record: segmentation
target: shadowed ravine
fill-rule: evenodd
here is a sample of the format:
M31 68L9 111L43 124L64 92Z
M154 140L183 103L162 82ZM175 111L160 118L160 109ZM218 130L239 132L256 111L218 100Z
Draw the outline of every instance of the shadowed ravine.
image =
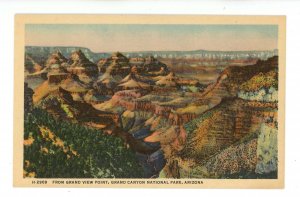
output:
M122 138L130 147L136 154L137 157L145 172L145 178L156 177L158 177L159 173L163 168L166 162L164 158L164 156L159 143L143 142L142 140L138 140L136 139L130 134L121 130L120 128L115 128L113 131L116 135L117 136Z
M90 104L78 102L74 101L69 93L63 89L59 88L59 95L63 100L63 102L75 108L80 112L76 118L79 123L90 127L94 127L90 125L87 125L87 121L91 121L95 123L104 126L101 132L108 133L117 137L120 137L129 148L135 152L136 156L144 171L145 178L158 177L159 173L164 167L166 162L159 142L146 142L141 139L136 139L133 135L127 132L132 128L124 128L122 120L122 116L112 113L97 110L93 108ZM59 118L63 115L58 115ZM133 126L132 124L128 126Z

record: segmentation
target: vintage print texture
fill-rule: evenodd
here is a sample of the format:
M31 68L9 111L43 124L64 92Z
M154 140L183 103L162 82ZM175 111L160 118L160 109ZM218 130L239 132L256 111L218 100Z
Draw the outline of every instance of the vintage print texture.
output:
M26 179L37 178L46 178L132 179L188 179L193 180L218 179L278 179L279 83L279 24L200 24L149 24L141 22L136 24L77 23L37 23L24 25L23 65L18 65L24 72L23 157L22 177Z

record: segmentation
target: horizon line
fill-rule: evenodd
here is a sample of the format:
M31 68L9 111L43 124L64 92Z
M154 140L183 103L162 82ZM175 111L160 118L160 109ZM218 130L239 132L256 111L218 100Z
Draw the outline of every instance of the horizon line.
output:
M25 47L41 47L56 48L54 47L61 48L84 48L89 50L94 53L113 53L117 52L124 53L131 53L148 52L191 52L200 51L217 52L257 52L270 51L274 51L279 49L277 48L266 50L208 50L204 49L186 50L179 51L177 50L156 50L158 51L153 50L135 51L108 51L98 52L94 51L87 47L79 46L50 46L30 45L25 45Z

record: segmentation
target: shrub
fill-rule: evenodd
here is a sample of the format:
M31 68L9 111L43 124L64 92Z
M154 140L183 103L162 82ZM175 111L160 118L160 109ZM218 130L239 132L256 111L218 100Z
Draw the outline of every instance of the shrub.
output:
M35 107L32 112L25 115L24 126L24 138L26 139L29 135L34 138L34 142L29 146L24 146L24 169L27 172L35 172L37 178L138 178L142 177L142 171L137 161L135 154L130 149L126 148L123 141L119 137L106 135L100 131L69 122L56 119L49 114L44 110ZM68 147L68 150L75 150L77 154L70 154L63 148L50 141L42 137L40 130L41 126L48 128L55 135L54 139L58 138L62 140L65 147ZM49 152L41 151L42 148L46 148ZM29 161L31 165L25 165L25 161Z

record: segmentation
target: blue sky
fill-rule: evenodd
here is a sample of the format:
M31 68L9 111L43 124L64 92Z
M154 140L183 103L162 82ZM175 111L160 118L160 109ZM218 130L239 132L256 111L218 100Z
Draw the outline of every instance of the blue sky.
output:
M89 48L95 52L130 51L142 51L151 50L155 51L168 50L176 50L180 51L204 49L209 50L271 50L277 48L278 32L278 27L275 25L179 25L144 25L128 24L124 25L112 24L90 25L86 24L82 25L70 25L58 24L60 25L30 24L26 26L25 44L28 46L79 46Z

